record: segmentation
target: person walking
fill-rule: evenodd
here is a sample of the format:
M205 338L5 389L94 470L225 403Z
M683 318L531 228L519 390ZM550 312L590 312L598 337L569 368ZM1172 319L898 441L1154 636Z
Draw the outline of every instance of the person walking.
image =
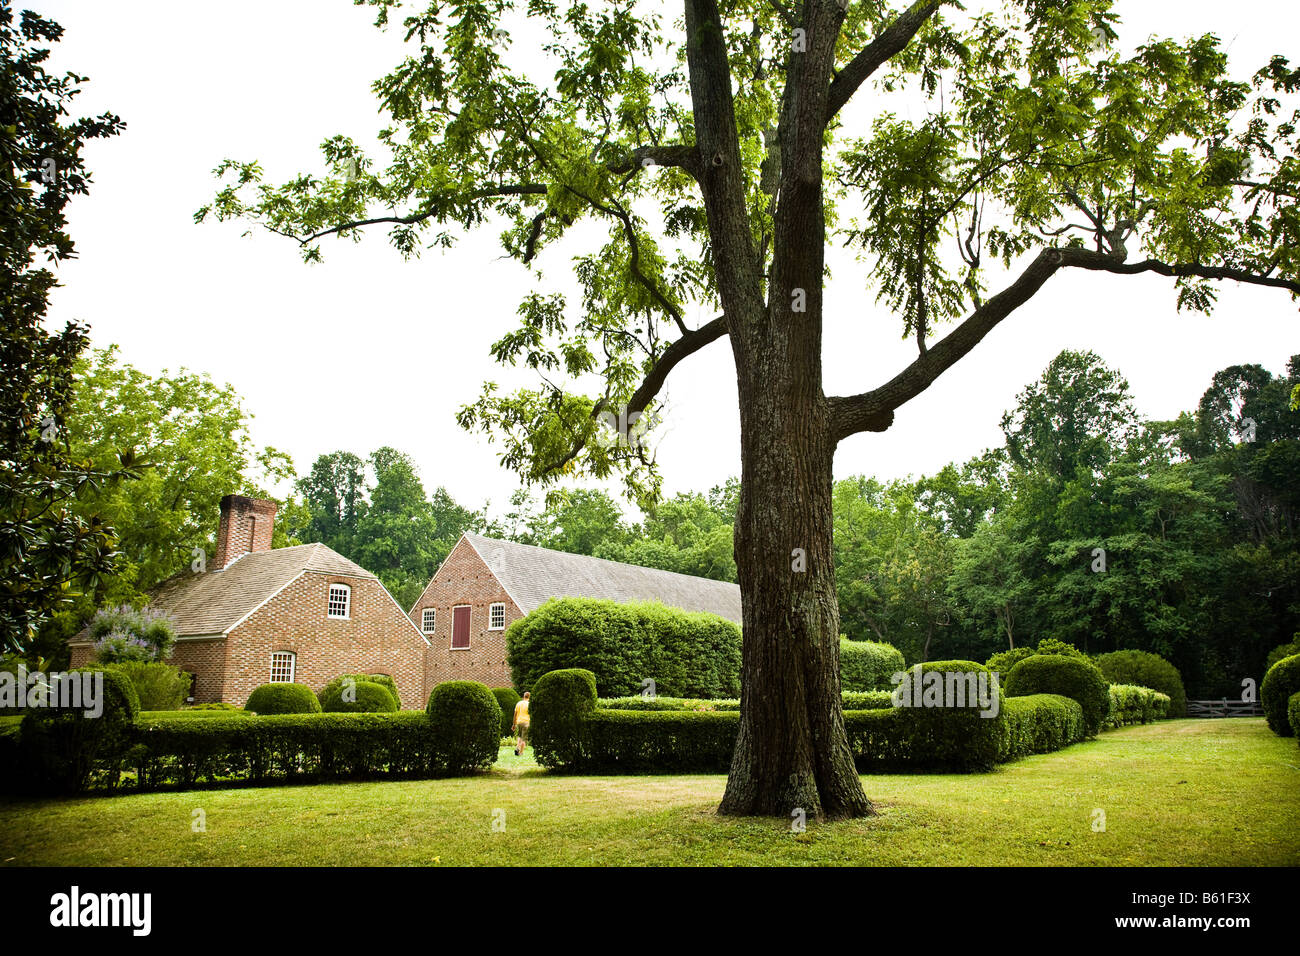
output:
M512 730L516 733L516 745L515 752L516 756L522 755L527 743L529 723L529 704L530 692L526 691L520 701L516 704L513 714Z

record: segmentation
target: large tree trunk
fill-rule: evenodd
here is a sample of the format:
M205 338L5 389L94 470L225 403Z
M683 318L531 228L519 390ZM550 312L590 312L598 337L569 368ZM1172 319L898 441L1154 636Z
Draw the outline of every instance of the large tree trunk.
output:
M832 553L832 442L828 436L825 401L783 361L765 370L751 369L741 377L742 481L735 530L735 550L743 602L743 656L740 730L720 813L790 817L799 808L809 817L843 818L874 812L861 786L844 730L839 672L839 622Z

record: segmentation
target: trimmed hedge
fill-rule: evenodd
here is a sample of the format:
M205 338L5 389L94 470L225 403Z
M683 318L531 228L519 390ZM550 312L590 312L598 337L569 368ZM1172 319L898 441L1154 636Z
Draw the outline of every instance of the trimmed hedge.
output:
M1008 698L1004 701L1001 715L1005 729L1002 737L999 758L1001 762L1035 754L1053 752L1085 738L1087 729L1082 706L1071 698L1050 694L1035 694Z
M1289 698L1288 709L1288 720L1293 736L1300 738L1300 691Z
M1003 685L1008 697L1018 697L1039 694L1056 694L1076 700L1082 706L1088 737L1096 736L1109 715L1110 705L1109 685L1097 666L1084 659L1060 655L1036 655L1021 661L1012 668Z
M533 747L535 759L541 766L550 768L573 767L582 760L582 724L596 707L596 678L591 670L570 668L546 673L532 685L530 712L530 741Z
M628 696L615 698L598 698L596 707L605 710L698 712L703 711L739 711L739 699L696 699L660 696L652 697Z
M841 636L839 647L841 691L869 692L887 690L891 687L891 676L906 669L903 654L895 647L887 643L869 641L851 641Z
M581 760L564 762L564 769L595 773L725 773L729 768L739 727L739 712L594 710L583 720Z
M1136 650L1121 650L1099 655L1094 661L1110 683L1124 685L1134 685L1152 689L1168 696L1170 700L1168 715L1172 717L1182 717L1186 715L1186 694L1180 673L1170 662L1157 654Z
M149 790L168 785L189 787L202 783L297 781L399 776L427 777L445 771L435 760L430 720L426 713L408 711L381 714L351 713L273 715L253 718L223 715L202 719L143 719L135 726L132 759L140 789Z
M245 704L245 709L260 715L298 714L322 712L321 705L316 695L304 684L277 682L260 685L250 695Z
M252 712L237 708L228 709L187 709L172 711L149 711L141 710L136 722L143 721L175 719L208 719L216 717L245 717L249 718L257 716Z
M436 686L430 695L426 708L432 727L432 737L435 761L450 774L459 775L486 768L497 759L500 745L501 709L496 698L484 684L472 681L448 681Z
M139 699L132 683L120 672L99 668L84 668L68 672L64 678L87 674L102 674L102 694L98 716L87 716L84 706L62 707L53 699L49 706L31 707L19 726L18 765L13 782L20 789L30 789L42 792L75 793L85 788L94 774L103 771L109 787L119 779L121 762L131 744L131 732L139 710Z
M978 718L983 724L974 735L959 711L947 710L948 722L926 720L922 707L848 711L844 715L849 742L859 772L916 771L976 772L991 769L994 764L1030 754L1053 751L1082 739L1085 731L1082 707L1072 699L1051 695L1037 695L1005 701L997 718ZM566 770L590 773L725 773L729 769L739 728L740 714L732 712L597 710L591 712L581 721L581 746L571 749L577 758L559 765ZM936 726L949 732L936 733Z
M532 688L543 675L558 669L589 669L604 692L615 697L640 693L643 679L653 679L658 694L705 699L740 695L741 633L738 625L715 615L682 611L656 603L628 603L580 598L552 599L509 626L506 633L507 659L516 691Z
M367 682L381 685L387 689L396 703L397 709L401 709L401 699L395 681L389 674L344 674L334 678L316 695L324 708L325 696L331 689L349 679L358 682Z
M349 677L329 683L321 692L318 698L324 713L385 713L394 712L399 709L397 700L387 686L366 680L356 680L351 684L352 692L352 700L348 700Z
M514 709L522 698L513 688L492 688L491 692L496 698L501 711L501 737L509 737L512 731Z
M1293 655L1277 662L1267 673L1260 687L1260 699L1268 727L1276 734L1283 736L1291 736L1293 732L1288 720L1287 711L1290 699L1295 693L1300 692L1300 655Z
M613 698L598 698L596 705L598 709L607 710L697 712L705 711L736 712L740 711L740 701L736 699L720 699L704 700L659 696L651 698L636 696ZM842 697L844 710L884 709L893 706L891 693L887 691L856 692L844 690Z
M1134 724L1144 724L1168 717L1172 699L1167 695L1146 687L1121 684L1110 684L1109 689L1111 704L1110 713L1105 726L1114 728Z

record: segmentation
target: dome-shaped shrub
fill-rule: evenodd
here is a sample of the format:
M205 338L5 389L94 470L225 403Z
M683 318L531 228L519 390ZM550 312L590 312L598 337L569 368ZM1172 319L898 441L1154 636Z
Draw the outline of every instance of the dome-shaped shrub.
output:
M319 696L322 711L328 713L351 712L366 713L377 713L394 712L398 710L398 702L387 687L379 683L351 678L346 678L330 682Z
M487 767L496 760L500 745L501 709L494 694L483 684L472 681L450 681L437 685L431 694L426 709L430 721L435 761L448 773L453 775L464 774Z
M67 672L49 685L49 705L30 707L20 727L20 758L24 765L21 771L35 789L67 793L81 791L95 770L105 770L115 780L122 757L130 745L133 726L140 709L138 695L132 683L122 674L112 670L87 668ZM70 684L73 680L80 683L75 689ZM60 701L72 706L59 706Z
M1136 650L1121 650L1099 655L1094 661L1110 683L1132 685L1149 688L1169 696L1170 702L1169 717L1181 717L1186 715L1186 694L1180 674L1173 664L1157 654Z
M1108 717L1111 703L1108 682L1098 667L1085 659L1054 654L1042 655L1037 654L1023 660L1014 666L1006 677L1003 685L1008 697L1018 697L1036 694L1055 694L1076 700L1082 706L1087 735L1095 737Z
M1268 727L1276 734L1286 737L1293 735L1288 721L1287 710L1290 697L1300 691L1300 654L1279 660L1266 674L1260 688L1260 697Z
M245 709L260 715L285 714L319 713L323 710L315 694L304 684L280 682L262 684L252 692L246 702Z
M512 688L505 688L493 688L492 693L496 697L502 713L501 736L509 736L512 730L513 716L514 709L522 697Z
M325 695L330 692L332 687L349 679L358 682L363 681L378 684L386 688L391 694L396 704L397 709L401 709L401 699L394 679L386 674L369 674L356 673L341 675L330 681L317 695L324 707Z
M903 654L891 644L871 641L852 641L841 636L839 647L841 687L842 691L865 692L891 689L891 676L906 669Z
M577 762L581 756L583 720L596 708L597 692L595 675L589 670L573 668L552 671L545 674L532 686L530 710L530 738L536 761L544 767L553 768Z

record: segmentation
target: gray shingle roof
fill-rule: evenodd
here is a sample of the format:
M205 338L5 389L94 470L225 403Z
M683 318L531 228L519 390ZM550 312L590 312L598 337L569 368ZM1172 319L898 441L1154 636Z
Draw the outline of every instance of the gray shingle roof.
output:
M465 533L465 537L492 570L523 613L527 614L552 597L587 597L620 601L655 601L685 610L710 612L740 624L741 620L741 595L737 584L563 552Z
M149 605L152 609L166 611L175 621L180 637L223 634L276 593L304 572L320 572L366 578L376 577L323 544L315 543L246 554L223 569L199 574L184 571L162 583L151 593ZM88 641L88 631L83 631L73 641Z

